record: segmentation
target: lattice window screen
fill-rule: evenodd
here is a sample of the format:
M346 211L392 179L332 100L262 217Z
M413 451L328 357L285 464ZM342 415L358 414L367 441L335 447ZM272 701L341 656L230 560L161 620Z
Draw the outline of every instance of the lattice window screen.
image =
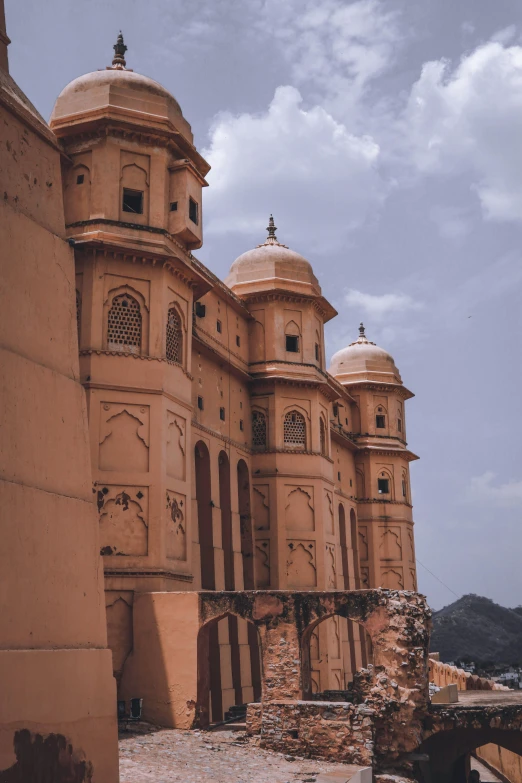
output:
M292 411L285 414L284 421L284 445L304 449L306 445L306 426L304 416L296 411Z
M80 337L81 315L81 299L80 292L76 289L76 314L77 326L78 338Z
M166 339L166 355L167 361L174 363L182 364L183 358L183 331L181 318L175 307L170 307L168 313Z
M320 451L322 455L326 455L326 430L324 420L320 417Z
M142 318L139 302L129 294L125 293L114 297L108 316L108 325L107 340L109 349L139 353L141 346Z
M265 414L259 411L253 411L252 416L252 443L254 447L266 447L267 443L267 423Z

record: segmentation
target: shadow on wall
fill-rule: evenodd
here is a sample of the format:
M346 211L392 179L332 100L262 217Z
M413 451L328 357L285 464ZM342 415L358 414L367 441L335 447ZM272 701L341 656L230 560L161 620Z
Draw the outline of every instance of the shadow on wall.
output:
M343 700L341 692L346 692L346 698L349 700L355 673L373 663L372 645L371 640L363 625L349 619L334 614L321 620L307 629L303 635L301 645L303 688L303 699L315 698L322 693L326 699Z
M509 728L492 728L489 724L495 722L483 707L481 715L476 715L473 727L456 729L437 732L423 742L419 749L419 754L429 756L429 760L418 762L417 777L424 783L466 783L469 764L469 754L485 744L490 743L505 748L517 756L522 755L522 732L519 725ZM477 723L482 723L484 727L478 728Z
M44 737L39 734L32 734L28 729L22 729L15 733L13 744L17 761L9 768L0 772L0 783L30 783L34 781L41 783L91 783L93 774L92 764L84 758L83 752L74 750L63 735L51 734Z
M253 623L233 614L229 613L221 617L213 619L201 627L198 634L197 651L198 662L197 671L197 706L196 710L198 725L204 728L212 722L218 722L224 719L229 708L234 705L241 705L260 700L262 676L259 631ZM224 682L222 675L228 671L232 677L230 682ZM228 643L220 644L224 637Z

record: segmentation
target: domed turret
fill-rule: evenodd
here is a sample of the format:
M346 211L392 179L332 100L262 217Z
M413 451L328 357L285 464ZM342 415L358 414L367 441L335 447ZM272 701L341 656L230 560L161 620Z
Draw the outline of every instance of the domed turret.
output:
M270 290L282 290L310 296L321 296L321 288L310 263L302 256L277 240L273 216L270 215L267 238L265 242L239 256L233 263L225 283L238 295Z
M161 85L152 79L126 68L125 53L127 49L121 31L114 47L115 53L111 66L105 69L86 74L75 79L64 88L57 99L51 115L50 126L59 135L59 131L64 125L69 129L74 125L82 126L86 123L106 117L115 120L124 120L138 126L154 127L158 130L176 131L192 144L193 136L189 123L184 119L180 106L173 96Z
M402 379L391 355L366 338L364 326L361 322L359 329L359 339L337 352L332 358L329 372L340 382L344 384L354 383L366 380L398 384L402 384Z

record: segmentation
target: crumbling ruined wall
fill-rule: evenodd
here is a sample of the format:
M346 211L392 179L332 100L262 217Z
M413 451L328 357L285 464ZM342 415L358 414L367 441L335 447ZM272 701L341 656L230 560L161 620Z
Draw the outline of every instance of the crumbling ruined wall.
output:
M252 604L240 606L260 628L264 675L263 702L260 718L258 709L250 709L247 718L250 733L261 732L261 746L275 750L358 763L374 763L378 766L408 767L403 759L422 742L422 722L428 706L428 648L430 624L430 612L423 596L403 591L373 590L354 593L252 593ZM309 676L307 646L312 631L320 621L334 614L350 618L362 623L372 639L374 666L357 674L354 685L355 704L335 704L299 700ZM238 609L238 603L224 597L210 611L208 602L203 613L205 617L218 611Z
M262 746L276 751L309 757L330 758L340 762L352 763L367 766L372 765L374 759L373 710L365 705L310 701L297 702L270 702L263 705L262 720Z

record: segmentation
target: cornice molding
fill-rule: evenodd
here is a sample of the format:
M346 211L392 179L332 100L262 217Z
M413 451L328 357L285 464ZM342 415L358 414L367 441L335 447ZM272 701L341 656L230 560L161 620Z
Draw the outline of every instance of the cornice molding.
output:
M409 508L413 508L413 505L403 500L394 500L378 498L356 498L357 504L373 504L375 503L383 505L398 505L403 506Z
M119 120L105 117L99 113L86 116L82 121L88 128L67 124L62 121L53 124L53 131L69 154L75 152L74 147L85 142L111 137L131 142L137 142L146 146L166 148L173 152L177 159L187 158L192 161L200 177L205 177L211 167L190 141L186 139L180 131L173 128L152 128L145 130L134 124L130 124L123 119Z
M345 389L350 390L350 394L358 390L379 391L388 392L392 391L398 393L396 394L404 400L414 398L415 394L401 384L388 383L376 381L357 381L352 383L344 383L342 384Z
M79 356L95 355L107 355L124 358L132 358L138 360L158 362L165 363L180 369L183 373L191 382L195 378L180 364L169 361L164 357L156 357L144 354L137 354L129 352L95 349L83 349L79 350Z
M191 425L213 437L218 439L234 447L248 455L252 455L252 449L248 446L237 441L210 428L203 425L193 418L191 421Z
M157 570L119 570L112 568L104 568L104 577L136 577L147 578L156 577L172 579L188 582L194 582L194 576L190 574L180 573L164 570L155 571Z
M240 380L246 384L250 384L251 378L247 370L240 367L232 362L228 353L228 349L224 348L222 353L205 341L198 332L198 328L193 326L192 335L193 339L192 344L192 352L197 351L202 351L207 352L211 359L227 367L230 372L235 374Z
M274 301L297 304L311 304L323 320L328 320L332 317L330 312L320 302L325 298L320 294L315 295L293 293L277 289L274 290L243 294L242 299L248 305L260 303Z

